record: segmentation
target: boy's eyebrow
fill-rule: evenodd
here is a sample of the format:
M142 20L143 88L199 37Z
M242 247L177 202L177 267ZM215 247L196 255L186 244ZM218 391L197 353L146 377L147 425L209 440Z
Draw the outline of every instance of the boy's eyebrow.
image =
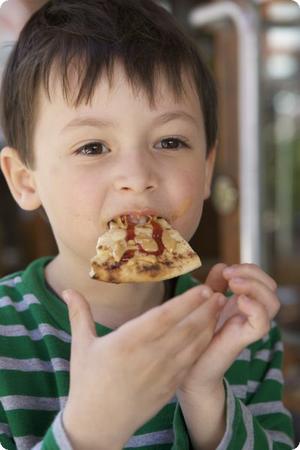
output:
M66 131L75 127L86 126L94 127L98 128L111 127L116 127L116 123L102 119L92 116L87 116L85 117L78 117L73 119L61 130L60 134ZM168 112L161 115L157 117L153 120L153 124L162 123L166 123L173 120L178 119L182 119L191 122L198 127L198 121L191 115L184 111L175 111L173 112Z

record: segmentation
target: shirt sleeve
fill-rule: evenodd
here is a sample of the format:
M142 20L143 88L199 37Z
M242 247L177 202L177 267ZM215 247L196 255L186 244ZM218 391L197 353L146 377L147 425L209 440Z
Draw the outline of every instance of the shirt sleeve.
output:
M188 432L182 411L178 402L175 409L173 422L174 440L171 450L192 450L191 440L190 440Z
M56 416L53 422L47 431L43 439L30 448L33 450L73 450L69 440L63 426L62 417L63 411L60 411ZM5 449L10 450L17 450L17 446L11 434L9 426L6 420L5 414L1 404L0 413L0 443Z
M239 361L235 362L228 373L228 377L224 379L224 386L226 394L226 431L216 450L290 450L295 448L293 428L291 415L282 403L283 387L282 363L283 359L283 348L279 328L273 322L271 332L263 339L244 350L243 357L244 363L247 356L249 360L247 374L242 373L246 366L239 365ZM175 411L174 422L174 443L171 450L193 450L181 409L178 403ZM234 385L229 383L230 371L239 372L240 379L247 384Z
M73 450L70 442L64 429L63 424L62 417L63 411L60 411L57 415L55 419L50 427L47 432L42 442L37 444L32 450Z
M290 450L295 448L291 413L284 406L282 400L284 382L281 369L283 358L283 348L279 328L274 323L268 336L261 340L259 345L254 345L251 351L251 360L249 364L247 388L244 399L238 398L234 393L236 386L231 386L226 378L224 380L227 402L226 432L216 450L237 450L241 449L266 450Z
M16 450L16 446L12 437L9 426L7 422L5 413L1 401L0 404L0 443L5 449L12 450Z

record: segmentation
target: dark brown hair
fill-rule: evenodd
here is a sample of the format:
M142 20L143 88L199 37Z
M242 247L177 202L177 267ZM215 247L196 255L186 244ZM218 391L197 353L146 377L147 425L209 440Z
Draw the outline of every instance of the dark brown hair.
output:
M40 85L44 88L50 100L49 77L53 68L57 68L65 100L70 104L70 93L69 76L75 68L79 78L79 89L72 104L75 108L84 101L88 104L105 68L110 81L115 60L121 61L129 81L134 89L144 89L151 104L155 100L155 82L157 71L163 71L176 98L184 93L182 75L184 70L188 72L197 92L203 113L206 138L207 152L215 145L217 131L217 98L215 84L209 70L201 59L196 45L175 20L171 14L152 0L50 0L34 13L25 25L8 59L3 75L0 96L0 125L7 145L17 149L23 162L34 169L33 138L35 119L38 109L37 95Z

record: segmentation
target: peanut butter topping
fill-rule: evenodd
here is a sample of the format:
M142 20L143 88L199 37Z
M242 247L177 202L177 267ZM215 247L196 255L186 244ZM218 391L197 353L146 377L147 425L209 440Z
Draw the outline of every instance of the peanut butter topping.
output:
M136 237L135 241L142 246L143 250L147 252L157 252L158 250L158 246L154 239L147 238L143 238L139 236L140 237Z
M162 241L166 249L171 253L176 250L177 243L175 239L172 236L171 238L170 232L163 231L162 237Z
M125 241L119 241L115 243L112 249L112 255L117 263L118 262L122 259L122 258L124 254L127 250L127 246Z
M111 237L113 241L125 240L127 234L125 229L120 229L118 228L111 233Z

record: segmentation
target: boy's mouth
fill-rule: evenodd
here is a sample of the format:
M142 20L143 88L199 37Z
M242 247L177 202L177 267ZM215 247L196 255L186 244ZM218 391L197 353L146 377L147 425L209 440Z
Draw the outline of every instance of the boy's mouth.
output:
M147 209L149 210L135 211L130 211L124 212L115 216L111 219L110 219L107 224L109 229L111 223L117 223L120 225L128 225L128 223L132 223L136 225L144 225L151 222L152 218L163 218L162 215L157 212L158 211Z

